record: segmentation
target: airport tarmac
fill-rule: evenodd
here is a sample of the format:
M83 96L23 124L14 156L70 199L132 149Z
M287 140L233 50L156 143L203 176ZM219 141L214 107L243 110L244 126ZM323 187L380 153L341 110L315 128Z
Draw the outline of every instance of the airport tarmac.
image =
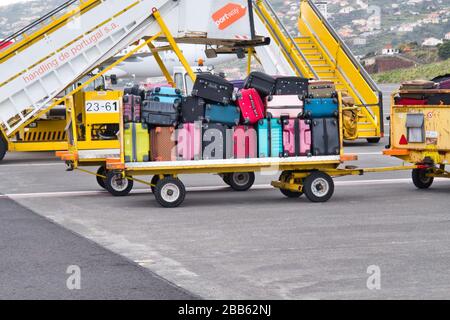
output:
M409 171L391 172L336 179L336 192L328 203L312 204L305 198L287 199L268 185L276 176L258 174L254 189L241 193L230 191L218 176L208 175L180 176L189 191L181 208L164 209L159 206L147 187L137 185L130 197L114 198L99 188L92 176L77 172L66 172L64 164L54 158L51 153L27 154L8 154L0 166L0 216L2 220L0 236L0 298L109 298L141 298L282 299L404 299L448 298L450 290L450 240L449 181L438 179L430 190L417 190L412 184ZM359 155L359 161L350 163L363 167L398 166L402 161L380 155L381 151L388 142L386 138L374 146L361 141L347 144L345 152ZM80 265L83 288L71 294L65 286L67 265ZM371 290L371 285L370 270L378 270L380 288ZM39 232L40 236L29 236Z

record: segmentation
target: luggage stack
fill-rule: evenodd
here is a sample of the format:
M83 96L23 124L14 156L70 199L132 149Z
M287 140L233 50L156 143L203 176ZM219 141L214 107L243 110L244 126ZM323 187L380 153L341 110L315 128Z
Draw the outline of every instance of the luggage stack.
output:
M438 90L446 90L450 89L450 78L443 78L435 81L419 80L408 81L401 84L399 95L395 97L395 105L450 105L450 92L435 91Z
M252 72L245 81L230 82L219 76L208 74L199 74L194 84L191 96L182 97L179 90L166 87L157 87L146 93L143 101L140 95L130 94L124 95L124 120L128 147L125 148L127 161L179 161L256 158L338 155L340 151L340 137L338 115L338 100L334 84L330 82L319 82L297 77L273 77L260 72ZM141 141L136 141L146 129L149 136Z

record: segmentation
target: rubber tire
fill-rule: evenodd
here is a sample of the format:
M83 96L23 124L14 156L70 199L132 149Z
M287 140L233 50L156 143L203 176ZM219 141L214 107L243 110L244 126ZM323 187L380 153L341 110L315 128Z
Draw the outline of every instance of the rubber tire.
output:
M98 176L96 176L96 180L99 186L103 188L104 189L106 189L106 184L105 179ZM101 166L97 171L97 175L107 176L106 175L106 168L103 166Z
M151 190L153 194L155 193L156 185L160 179L159 176L160 175L154 175L151 180L151 184L155 186L151 186Z
M253 185L255 181L255 174L252 172L249 172L245 173L230 173L228 176L228 181L231 188L236 191L241 192L248 191ZM242 185L238 184L234 179L235 178L239 175L243 175L241 174L247 174L249 175L247 184Z
M334 182L332 178L328 174L318 171L314 172L304 179L303 191L308 199L312 202L317 203L321 203L326 202L333 196L334 192ZM328 184L328 192L322 196L318 196L314 194L313 190L313 186L317 179L324 179Z
M280 189L280 191L285 197L290 198L300 198L303 194L303 192L296 192L289 190L284 189ZM279 181L284 181L284 176L286 175L290 175L290 172L284 171L280 176Z
M381 138L367 138L367 142L371 144L378 144L380 142Z
M186 194L185 186L184 185L179 179L171 177L165 177L165 178L158 181L155 188L155 192L154 194L157 201L162 207L167 208L175 208L181 205L183 202L185 198ZM172 184L174 185L178 188L179 192L179 196L175 201L169 202L164 199L162 195L162 192L163 188L168 184Z
M419 189L426 189L430 188L434 181L434 177L424 177L424 174L428 173L426 169L414 169L412 172L412 180L415 186ZM425 182L424 179L428 179Z
M0 160L1 162L4 158L6 154L8 148L7 144L3 138L3 137L0 136Z
M129 182L128 183L126 188L122 190L117 190L113 188L112 182L118 173L112 172L108 172L106 175L105 183L106 187L106 190L116 197L121 197L126 196L130 193L133 188L133 180L131 180L125 179Z
M294 192L290 190L282 189L280 189L280 192L285 196L288 198L299 198L304 194L301 192Z

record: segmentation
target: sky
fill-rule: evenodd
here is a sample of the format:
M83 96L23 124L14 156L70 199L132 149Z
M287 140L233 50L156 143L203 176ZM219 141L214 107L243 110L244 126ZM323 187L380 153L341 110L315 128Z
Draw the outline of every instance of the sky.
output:
M33 0L0 0L0 6L4 6L17 3L22 2L28 2Z

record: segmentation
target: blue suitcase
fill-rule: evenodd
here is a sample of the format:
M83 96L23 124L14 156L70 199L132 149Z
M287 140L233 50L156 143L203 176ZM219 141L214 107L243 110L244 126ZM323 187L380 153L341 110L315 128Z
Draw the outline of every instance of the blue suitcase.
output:
M235 105L208 104L206 104L205 113L205 121L213 123L219 123L231 126L235 126L239 124L241 116L240 108Z
M338 116L338 100L335 98L315 98L311 99L309 98L305 100L304 113L306 118L329 118Z
M169 87L157 87L151 90L149 100L161 102L166 103L172 103L176 104L181 103L182 98L181 91L178 89L173 88Z
M275 157L283 157L284 150L283 149L283 142L282 123L281 119L271 118L273 119L263 119L259 121L257 126L258 138L258 158Z

